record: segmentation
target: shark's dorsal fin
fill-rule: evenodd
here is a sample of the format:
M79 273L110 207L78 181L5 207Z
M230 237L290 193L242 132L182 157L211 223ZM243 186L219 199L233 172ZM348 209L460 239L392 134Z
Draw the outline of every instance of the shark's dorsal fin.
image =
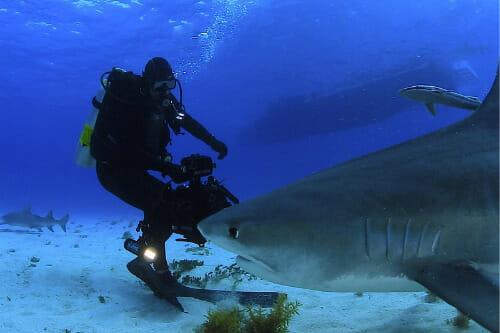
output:
M32 206L30 205L28 205L24 207L21 211L26 213L30 213L31 215L32 211Z
M53 211L51 210L50 209L47 215L47 218L53 218Z
M434 116L436 116L437 112L436 113L435 105L432 103L427 103L425 104L429 112Z
M479 108L474 114L474 120L489 127L499 127L499 69L497 68L495 80L491 89L488 94Z

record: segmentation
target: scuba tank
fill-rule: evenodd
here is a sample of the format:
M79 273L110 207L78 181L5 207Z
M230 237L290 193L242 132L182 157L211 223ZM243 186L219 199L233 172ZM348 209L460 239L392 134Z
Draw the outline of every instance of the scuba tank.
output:
M99 112L98 106L102 103L104 97L105 91L104 87L101 83L101 88L97 92L92 102L92 106L89 114L81 132L77 146L76 156L75 161L77 165L88 168L95 167L96 163L90 152L90 143L92 134Z

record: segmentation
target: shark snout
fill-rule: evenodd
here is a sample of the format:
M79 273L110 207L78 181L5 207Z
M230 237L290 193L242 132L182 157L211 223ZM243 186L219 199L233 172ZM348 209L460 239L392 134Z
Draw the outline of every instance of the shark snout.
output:
M237 227L232 225L225 219L216 214L201 221L198 225L198 229L207 240L213 241L217 243L221 242L225 243L229 240L233 239L237 239L239 236L239 231Z

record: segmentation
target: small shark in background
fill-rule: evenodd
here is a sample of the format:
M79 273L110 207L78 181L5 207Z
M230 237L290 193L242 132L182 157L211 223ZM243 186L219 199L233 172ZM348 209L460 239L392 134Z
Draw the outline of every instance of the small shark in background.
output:
M489 330L499 332L499 88L497 71L494 84L480 107L468 117L452 125L397 145L355 159L312 175L272 192L223 210L202 221L198 226L205 238L238 255L237 263L243 270L267 280L290 286L326 291L410 291L425 287Z
M435 61L423 62L419 60L380 74L358 79L354 86L343 86L328 93L309 96L301 94L280 97L271 102L255 120L247 123L238 133L241 144L254 146L281 143L329 133L335 133L376 124L407 111L412 106L410 101L400 98L398 93L401 87L405 87L416 82L432 82L436 85L456 89L458 82L476 80L476 74L467 62L455 63L451 67L448 62Z
M463 95L453 91L434 86L424 85L414 85L400 90L400 94L405 97L424 103L433 116L437 114L435 107L435 104L440 104L447 105L452 107L475 111L481 106L481 100L476 97Z
M32 213L31 208L26 208L20 211L10 213L3 215L0 219L0 225L5 224L13 226L32 228L42 231L42 227L47 227L50 231L54 232L53 227L55 225L59 225L66 233L66 226L69 220L69 214L67 214L63 217L57 221L53 216L52 210L44 217L37 215Z

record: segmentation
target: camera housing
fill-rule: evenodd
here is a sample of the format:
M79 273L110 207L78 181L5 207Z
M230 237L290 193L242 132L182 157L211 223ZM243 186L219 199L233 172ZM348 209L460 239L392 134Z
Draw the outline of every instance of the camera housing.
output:
M216 165L215 164L210 157L198 154L192 154L192 155L182 158L180 165L185 169L187 174L191 177L196 177L196 178L208 176L212 174L214 169Z

